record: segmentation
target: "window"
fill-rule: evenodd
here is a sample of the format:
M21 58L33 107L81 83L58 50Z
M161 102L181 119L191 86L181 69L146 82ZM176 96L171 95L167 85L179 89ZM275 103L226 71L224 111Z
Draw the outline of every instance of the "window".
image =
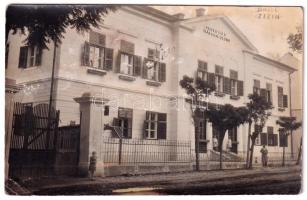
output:
M257 135L257 137L255 141L255 145L261 145L261 127L259 125L255 125L254 128L254 132L260 133Z
M89 48L90 49L89 56L89 65L90 67L99 68L103 68L103 62L102 62L104 59L104 48L98 47L99 46L90 45Z
M254 80L253 93L258 93L256 94L260 95L260 81L255 79Z
M216 91L219 92L223 92L223 67L221 66L216 65L215 68L215 79Z
M279 142L280 140L279 145L281 147L288 147L288 137L284 129L279 129Z
M156 49L154 49L148 48L148 59L153 60L159 61L160 59L160 51Z
M230 70L230 87L231 91L230 91L232 96L237 96L238 94L237 86L238 72L233 70Z
M104 116L109 116L109 106L104 106Z
M198 59L198 64L197 77L204 81L208 81L207 65L207 63L203 61L199 60Z
M120 72L120 73L128 75L133 75L133 55L130 55L125 53L121 53Z
M113 125L118 127L121 129L122 133L122 137L127 138L132 138L132 122L133 110L128 108L119 108L118 111L118 118L114 118Z
M283 88L282 87L278 87L278 107L281 108L283 107Z
M146 118L144 122L144 138L147 139L166 139L166 119L167 121L166 115L165 113L161 113L146 111Z
M35 46L22 46L24 47L20 47L19 64L19 68L26 68L30 67L39 66L41 65L42 53L42 49L39 48Z
M154 81L165 82L166 76L166 67L165 63L159 62L157 56L156 57L153 49L149 49L148 52L148 57L144 59L143 74L143 78L145 78Z
M267 99L266 98L267 102L271 102L272 104L272 84L268 83L266 85L266 92L267 92L266 97Z

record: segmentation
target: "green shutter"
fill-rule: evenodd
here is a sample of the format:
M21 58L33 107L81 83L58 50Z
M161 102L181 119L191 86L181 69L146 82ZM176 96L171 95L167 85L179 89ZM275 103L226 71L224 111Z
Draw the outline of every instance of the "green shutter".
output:
M136 76L140 76L141 74L141 68L142 64L141 60L142 60L141 56L138 56L134 55L133 62L133 75Z
M237 92L238 96L243 96L244 94L244 86L243 81L239 81L238 79L237 84Z
M166 64L164 63L160 63L159 71L159 75L158 79L159 77L159 82L165 82L166 80Z
M283 107L283 88L282 87L278 87L278 107L281 108Z
M147 79L147 67L146 62L147 64L148 60L147 58L144 58L143 64L143 68L142 77L146 79Z
M158 120L157 135L157 139L166 139L167 125L166 123L167 119L166 119L167 117L165 113L158 113Z
M89 45L86 41L82 47L82 50L81 63L82 66L89 66Z
M283 106L284 108L288 108L288 96L287 95L283 95Z
M230 79L228 77L224 77L223 80L223 92L227 94L231 94L231 92Z
M19 68L26 68L27 66L28 49L28 47L26 46L22 46L24 47L20 47L19 63Z
M121 51L118 51L117 57L116 60L115 72L118 73L120 72L121 58Z
M36 51L35 66L41 66L42 56L42 49L38 47L37 46Z
M211 85L215 85L215 74L213 73L208 73L208 84Z
M107 48L105 48L104 65L104 69L107 70L112 70L113 64L113 49Z

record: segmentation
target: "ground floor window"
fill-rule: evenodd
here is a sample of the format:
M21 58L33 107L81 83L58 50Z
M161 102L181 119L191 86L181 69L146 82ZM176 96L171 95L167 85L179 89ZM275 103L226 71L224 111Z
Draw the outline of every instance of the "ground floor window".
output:
M144 122L144 138L147 139L166 139L166 126L167 118L166 113L162 113L147 111L146 114L146 118Z
M229 139L227 145L228 146L230 151L234 153L237 153L238 142L237 141L237 127L234 128L229 130L228 131L228 137Z
M132 122L133 110L129 108L119 108L118 111L118 117L116 118L114 118L113 125L117 127L121 130L121 137L126 138L132 138Z
M282 129L280 130L279 131L279 146L282 147L288 147L288 137L284 130Z

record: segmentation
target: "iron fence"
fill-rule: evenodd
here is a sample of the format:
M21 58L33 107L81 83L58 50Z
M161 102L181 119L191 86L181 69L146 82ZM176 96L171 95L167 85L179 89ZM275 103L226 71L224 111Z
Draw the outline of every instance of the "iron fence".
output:
M120 164L125 163L125 164L148 163L168 163L172 162L181 163L191 162L191 142L189 141L156 140L132 139L128 139L110 138L104 138L103 152L105 164L112 163L116 163Z

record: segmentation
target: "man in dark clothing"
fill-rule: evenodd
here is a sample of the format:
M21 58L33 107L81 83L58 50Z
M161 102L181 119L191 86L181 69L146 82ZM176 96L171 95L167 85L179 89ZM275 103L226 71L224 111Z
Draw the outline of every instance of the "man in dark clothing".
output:
M268 151L265 146L264 144L262 148L260 151L262 155L262 163L263 167L266 167L267 166L268 158Z

